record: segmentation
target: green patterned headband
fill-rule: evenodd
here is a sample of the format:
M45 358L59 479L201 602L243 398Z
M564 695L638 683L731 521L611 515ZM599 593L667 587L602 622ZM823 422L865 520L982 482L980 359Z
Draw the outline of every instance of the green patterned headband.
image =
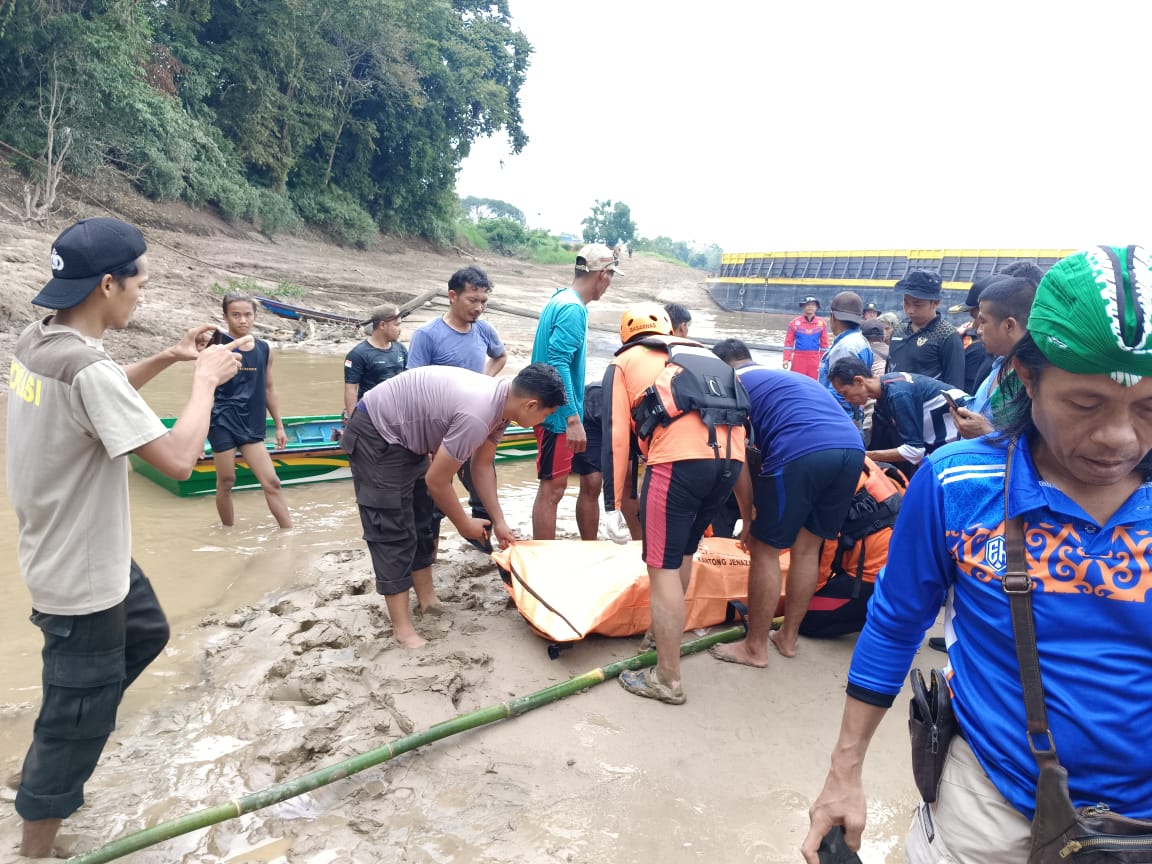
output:
M1105 374L1127 387L1152 374L1152 275L1145 251L1139 246L1118 247L1100 246L1065 258L1053 265L1039 285L1028 321L1028 328L1038 348L1053 365L1076 374Z

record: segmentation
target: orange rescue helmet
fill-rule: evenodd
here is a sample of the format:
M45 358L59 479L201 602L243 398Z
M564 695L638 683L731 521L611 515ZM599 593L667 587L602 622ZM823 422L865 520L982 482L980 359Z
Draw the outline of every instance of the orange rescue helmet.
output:
M673 328L669 316L663 307L655 303L642 303L629 308L622 316L620 326L620 336L622 344L626 344L633 338L640 334L657 335L672 335Z

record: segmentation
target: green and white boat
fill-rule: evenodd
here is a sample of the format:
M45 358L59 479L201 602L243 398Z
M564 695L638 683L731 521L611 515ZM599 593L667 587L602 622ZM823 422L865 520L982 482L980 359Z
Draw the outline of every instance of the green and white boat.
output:
M342 425L340 415L314 415L283 418L287 441L286 448L276 450L274 426L270 418L267 422L266 443L280 482L285 486L351 478L348 456L341 448L339 441ZM216 493L216 474L211 446L206 442L204 452L187 480L175 480L163 474L135 454L130 454L130 463L136 472L183 498ZM536 455L537 444L532 430L510 425L497 448L496 461L532 458ZM237 457L235 490L259 488L259 483L246 462ZM162 422L171 429L177 418L162 418Z

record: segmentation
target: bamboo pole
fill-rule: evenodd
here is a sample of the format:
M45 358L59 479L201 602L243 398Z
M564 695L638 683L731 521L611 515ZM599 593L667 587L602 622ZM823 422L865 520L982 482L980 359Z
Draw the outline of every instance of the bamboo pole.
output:
M616 677L623 671L639 669L656 664L656 652L652 650L592 670L536 692L453 718L333 765L226 803L207 808L115 840L95 850L67 859L70 864L102 864L184 834L252 812L306 793L390 760L402 754L458 733L520 715ZM734 626L684 643L680 647L682 656L700 652L718 643L736 641L745 635L743 624Z
M539 319L541 312L494 301L489 301L486 305L486 309L508 314L535 319ZM776 343L745 342L749 349L782 353L785 349L784 345ZM594 322L588 322L587 329L616 334L619 328ZM722 340L692 335L689 338L707 346L713 346ZM447 305L447 295L431 292L433 296L430 302L436 305Z

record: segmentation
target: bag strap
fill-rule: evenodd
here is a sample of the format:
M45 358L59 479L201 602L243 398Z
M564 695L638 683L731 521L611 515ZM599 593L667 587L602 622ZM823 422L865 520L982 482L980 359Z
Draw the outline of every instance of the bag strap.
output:
M1048 724L1036 641L1035 626L1031 595L1034 585L1027 568L1022 521L1020 517L1010 518L1008 506L1012 462L1016 449L1016 440L1009 444L1006 460L1004 491L1004 518L1007 567L1002 582L1002 588L1009 598L1016 651L1024 697L1029 747L1039 767L1059 764L1054 742Z

